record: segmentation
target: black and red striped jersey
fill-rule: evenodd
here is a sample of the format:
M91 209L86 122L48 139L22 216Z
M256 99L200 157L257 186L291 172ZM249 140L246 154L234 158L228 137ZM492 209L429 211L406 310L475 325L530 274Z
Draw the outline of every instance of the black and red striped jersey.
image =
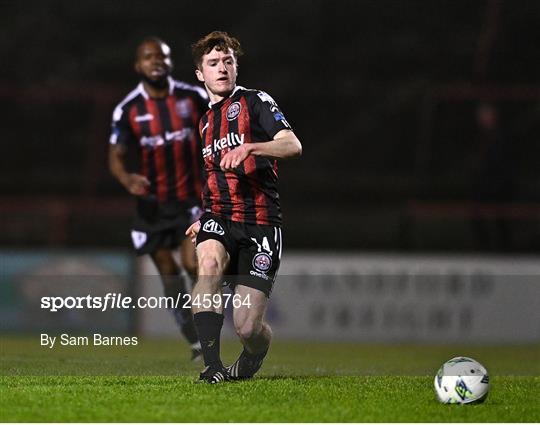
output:
M202 175L201 140L196 127L202 115L208 108L208 96L202 88L174 80L169 77L169 95L163 98L151 98L141 83L118 104L113 112L112 129L110 144L122 145L126 147L137 146L141 154L141 172L150 182L148 197L161 202L176 200L200 206L203 182Z
M275 101L267 93L257 90L252 90L237 86L230 96L211 106L199 123L203 146L203 155L206 174L206 181L203 192L203 209L236 222L277 226L281 225L282 217L277 185L278 181L276 160L260 156L250 155L245 161L232 171L223 172L220 167L220 162L223 155L244 143L270 142L279 131L291 128Z

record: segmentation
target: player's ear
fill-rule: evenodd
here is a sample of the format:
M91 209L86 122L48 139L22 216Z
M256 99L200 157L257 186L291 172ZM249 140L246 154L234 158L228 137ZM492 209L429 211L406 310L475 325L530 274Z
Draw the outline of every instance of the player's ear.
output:
M140 74L141 73L140 68L140 66L137 60L136 62L135 60L134 65L134 69L137 74Z
M195 72L197 78L200 82L204 82L204 79L202 71L198 68L197 69L196 67Z

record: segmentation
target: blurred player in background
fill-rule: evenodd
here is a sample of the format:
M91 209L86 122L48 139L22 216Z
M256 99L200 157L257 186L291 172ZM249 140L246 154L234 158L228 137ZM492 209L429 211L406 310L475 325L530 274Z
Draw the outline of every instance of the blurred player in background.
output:
M268 350L272 335L270 327L265 321L266 308L280 262L282 247L281 223L282 218L277 187L277 160L299 156L303 148L274 100L265 92L247 89L236 85L238 67L237 60L241 53L239 41L223 32L215 31L200 39L192 47L197 77L205 86L210 98L210 108L199 124L204 147L203 154L207 178L203 193L204 215L185 232L197 243L198 279L192 294L192 308L206 366L200 376L201 381L215 383L231 379L250 378L258 371ZM197 299L220 297L225 273L234 277L226 279L243 305L233 309L234 327L244 347L238 359L228 369L223 366L220 356L220 335L224 317L222 305L217 302L196 304Z
M149 254L159 273L164 286L165 295L175 298L189 290L182 270L173 257L173 250L179 247L182 266L189 276L196 277L196 261L193 245L184 235L185 230L199 217L202 185L202 164L200 142L197 125L201 116L207 108L207 96L204 89L171 79L172 64L169 46L158 38L150 37L142 41L136 51L135 69L141 80L138 86L125 97L114 110L109 152L109 167L112 174L137 200L136 216L131 234L137 255ZM193 359L200 358L200 348L190 309L170 309L183 334L191 345ZM126 167L125 156L129 148L138 150L140 154L141 169L140 173L129 172Z

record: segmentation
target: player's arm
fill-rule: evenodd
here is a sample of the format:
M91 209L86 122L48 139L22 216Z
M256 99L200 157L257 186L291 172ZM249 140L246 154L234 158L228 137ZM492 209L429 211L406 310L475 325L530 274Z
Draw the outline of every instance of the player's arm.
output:
M274 137L272 141L261 143L246 144L246 148L251 155L269 157L277 159L285 159L299 157L302 153L302 145L292 130L285 129L279 131Z
M147 190L150 185L150 183L146 177L142 175L128 172L125 165L125 158L127 150L123 145L116 144L116 145L109 145L109 169L111 173L131 194L139 196L146 194Z
M112 125L112 131L109 140L109 146L108 163L110 172L126 189L129 193L138 196L145 195L150 184L146 177L139 174L127 172L125 161L128 144L134 140L134 136L129 123L125 110L121 106L117 106L113 112Z
M273 140L266 142L252 143L248 143L230 151L223 157L220 163L221 169L225 171L232 170L242 163L249 155L269 157L276 159L285 159L297 157L302 154L302 145L292 130L284 129L276 133Z

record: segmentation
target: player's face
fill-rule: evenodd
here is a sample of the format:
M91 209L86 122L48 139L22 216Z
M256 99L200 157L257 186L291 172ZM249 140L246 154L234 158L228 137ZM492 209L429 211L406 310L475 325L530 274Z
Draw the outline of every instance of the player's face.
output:
M170 56L170 49L166 44L153 41L150 41L143 44L139 47L135 67L136 71L147 80L151 82L157 82L166 78L170 73L172 68L172 64Z
M232 92L236 84L237 72L237 61L231 48L227 51L222 51L214 49L207 54L203 56L201 66L196 72L199 81L203 82L207 88L212 94L220 96L226 96Z

